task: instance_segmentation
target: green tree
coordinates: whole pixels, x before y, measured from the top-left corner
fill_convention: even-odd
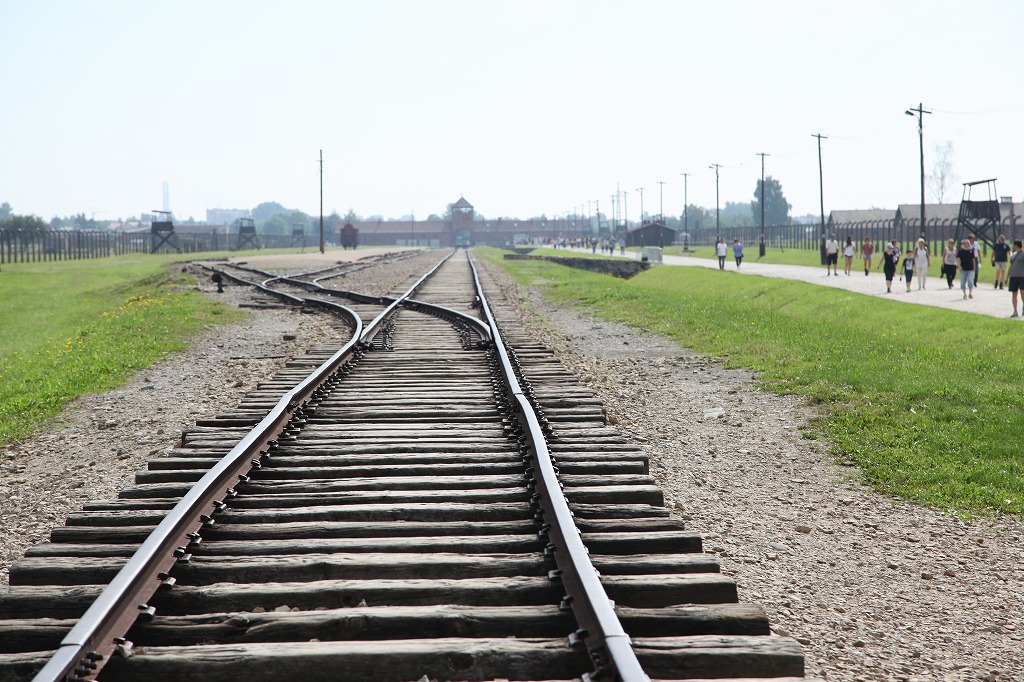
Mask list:
[[[714,209],[709,209],[693,204],[689,204],[686,210],[685,223],[683,214],[679,214],[679,229],[683,231],[684,223],[692,233],[694,229],[713,227],[715,219]]]
[[[262,222],[259,232],[265,235],[286,235],[291,234],[291,225],[286,216],[281,214],[276,214]]]
[[[260,204],[251,211],[252,218],[257,222],[266,220],[277,214],[288,214],[289,210],[280,204],[275,202],[265,202]]]
[[[721,211],[720,223],[724,227],[746,227],[755,224],[750,218],[748,204],[737,202],[726,202]]]
[[[296,225],[301,226],[304,230],[308,230],[311,223],[311,217],[301,211],[295,210],[288,214],[287,219],[292,228]]]
[[[50,231],[49,225],[39,217],[35,216],[12,215],[3,220],[0,220],[0,233],[14,234],[26,237],[34,237],[44,235]]]
[[[780,182],[768,175],[764,183],[764,225],[785,225],[790,223],[789,213],[791,206],[785,198]],[[761,225],[761,179],[756,182],[754,195],[755,199],[750,205],[751,213],[753,220],[752,224],[757,226]]]
[[[0,222],[9,218],[13,215],[12,207],[9,203],[5,201],[0,206]]]

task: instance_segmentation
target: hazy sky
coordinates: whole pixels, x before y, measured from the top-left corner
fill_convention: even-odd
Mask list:
[[[170,183],[171,206],[178,218],[204,218],[206,208],[251,208],[264,200],[319,213],[318,152],[324,150],[324,211],[427,217],[463,195],[486,217],[564,214],[596,200],[606,213],[617,185],[628,192],[630,218],[638,216],[641,186],[647,213],[657,213],[661,186],[666,213],[681,213],[685,171],[691,203],[715,206],[714,162],[720,164],[720,201],[750,201],[760,174],[760,152],[767,152],[766,173],[778,179],[796,214],[819,213],[819,187],[816,133],[822,133],[825,211],[917,203],[919,195],[918,123],[903,111],[923,101],[926,168],[931,173],[936,142],[953,141],[955,170],[961,182],[997,177],[999,194],[1024,197],[1024,1],[701,1],[362,0],[358,2],[298,0],[0,0],[0,198],[19,212],[49,217],[82,212],[111,220],[161,208],[163,180]],[[946,201],[960,201],[959,183]]]

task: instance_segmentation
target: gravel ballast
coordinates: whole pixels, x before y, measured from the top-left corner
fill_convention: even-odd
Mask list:
[[[871,492],[859,483],[858,470],[837,464],[826,443],[805,439],[802,430],[816,412],[797,398],[760,392],[750,371],[724,369],[720,362],[697,355],[649,333],[548,306],[535,292],[518,289],[504,277],[503,286],[527,323],[605,401],[611,422],[646,450],[672,512],[705,537],[705,550],[718,555],[724,572],[738,580],[741,601],[764,604],[776,633],[794,636],[804,644],[808,674],[832,680],[978,680],[1006,682],[1024,679],[1024,523],[1017,517],[969,521]],[[8,567],[73,511],[90,499],[113,498],[149,460],[175,444],[181,429],[236,404],[259,381],[273,374],[286,358],[338,335],[325,320],[287,308],[253,309],[250,323],[208,330],[191,348],[147,369],[122,389],[79,399],[37,437],[0,449],[0,581],[6,584]],[[248,291],[230,286],[224,296],[235,305],[249,299]]]

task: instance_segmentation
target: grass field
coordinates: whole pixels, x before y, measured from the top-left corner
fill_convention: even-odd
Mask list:
[[[211,324],[235,320],[241,313],[211,301],[189,287],[193,280],[170,264],[182,257],[138,254],[109,258],[43,263],[5,264],[0,271],[0,443],[10,443],[25,438],[43,421],[59,413],[67,402],[82,394],[110,389],[118,386],[139,369],[184,346],[194,334]],[[191,259],[205,254],[191,254]]]
[[[648,329],[710,356],[728,356],[727,366],[749,368],[760,373],[760,386],[766,390],[804,395],[822,408],[823,416],[813,421],[806,437],[828,439],[836,456],[859,466],[866,482],[881,491],[926,504],[969,513],[1019,513],[1024,511],[1024,458],[1020,442],[1024,427],[1024,366],[1016,322],[920,306],[912,306],[793,281],[755,277],[719,278],[716,271],[699,268],[654,268],[627,281],[538,261],[503,261],[496,253],[481,249],[482,255],[502,265],[524,284],[537,285],[557,304],[583,307],[600,316]]]

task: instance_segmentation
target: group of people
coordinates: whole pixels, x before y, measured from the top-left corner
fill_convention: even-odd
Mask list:
[[[964,300],[973,299],[974,288],[978,285],[978,276],[982,259],[981,247],[974,234],[970,234],[957,248],[954,239],[949,239],[943,251],[941,273],[945,276],[948,288],[952,289],[958,274]],[[1012,249],[1006,242],[1005,236],[1000,234],[991,252],[991,263],[994,270],[994,289],[1009,289],[1012,294],[1013,310],[1011,317],[1019,317],[1018,297],[1024,298],[1024,250],[1021,240],[1014,240]],[[886,243],[879,264],[885,275],[887,293],[892,293],[892,285],[902,257],[903,277],[908,293],[916,271],[918,290],[926,288],[930,257],[928,246],[923,238],[919,238],[913,248],[905,254],[901,253],[898,242],[894,239]],[[825,243],[827,276],[837,275],[837,261],[841,248],[845,263],[845,274],[850,275],[857,248],[850,236],[842,247],[833,234]],[[871,270],[875,246],[869,237],[865,237],[860,247],[866,277]]]
[[[724,239],[720,237],[716,245],[716,256],[718,257],[719,269],[724,271],[728,248]],[[732,248],[737,268],[739,268],[743,259],[743,246],[738,238],[734,238]]]

